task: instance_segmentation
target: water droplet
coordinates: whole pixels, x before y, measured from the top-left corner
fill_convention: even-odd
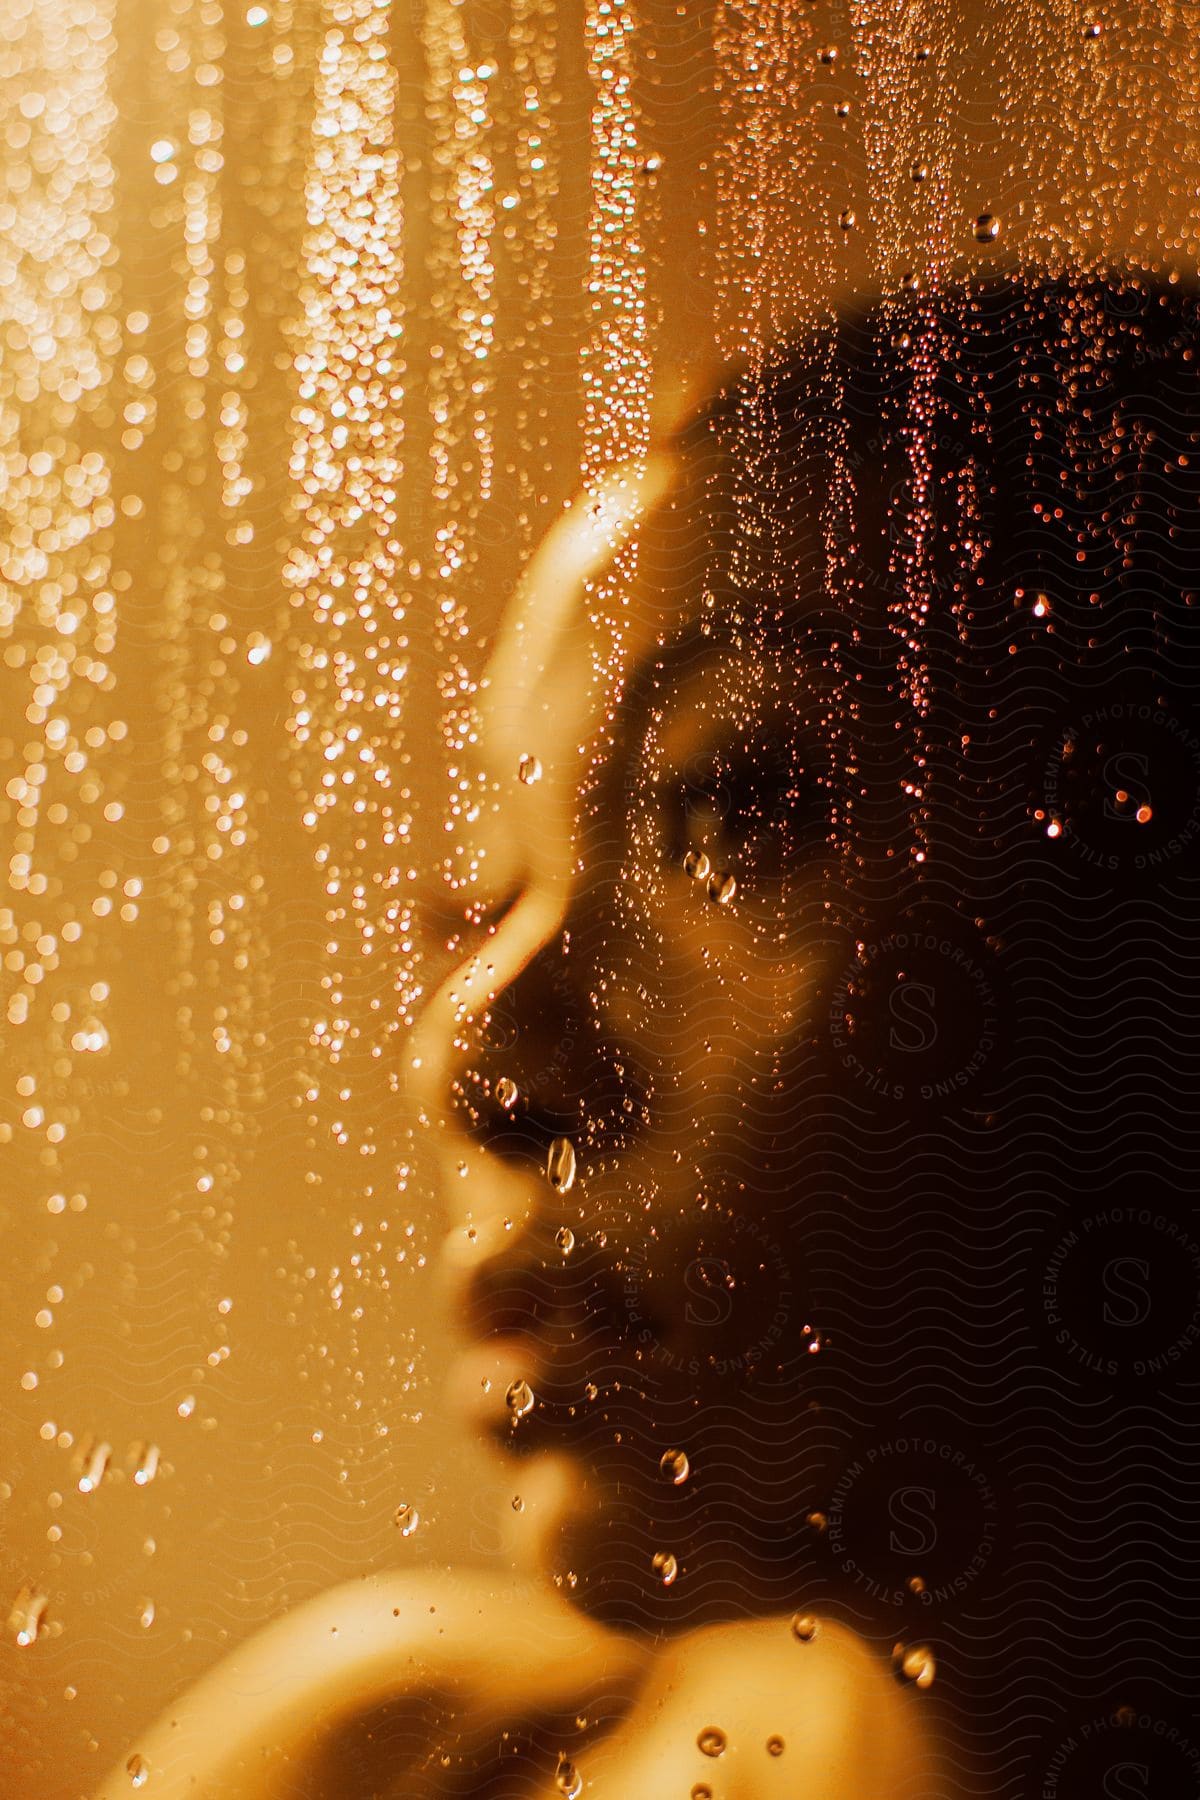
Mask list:
[[[543,768],[539,758],[529,753],[525,753],[520,758],[518,768],[518,778],[524,785],[531,786],[541,780],[543,773]]]
[[[1062,823],[1060,819],[1052,817],[1046,827],[1046,834],[1049,838],[1055,839],[1062,835]]]
[[[664,1586],[671,1586],[675,1581],[679,1571],[677,1559],[672,1553],[659,1551],[654,1554],[652,1560],[652,1567]]]
[[[936,1661],[932,1651],[928,1645],[915,1645],[907,1648],[898,1642],[893,1649],[893,1660],[903,1678],[913,1682],[918,1688],[925,1689],[932,1685],[936,1674]]]
[[[134,1449],[135,1466],[133,1476],[134,1484],[141,1486],[148,1485],[155,1477],[158,1471],[160,1453],[157,1444],[140,1444]]]
[[[1137,809],[1135,815],[1136,821],[1140,823],[1148,823],[1152,817],[1152,807],[1148,804],[1142,804]]]
[[[552,1142],[547,1153],[546,1174],[549,1182],[556,1192],[563,1193],[569,1192],[575,1182],[576,1168],[576,1158],[574,1148],[570,1140],[564,1137],[557,1137]]]
[[[555,1243],[564,1256],[568,1256],[575,1246],[575,1235],[569,1226],[561,1226],[555,1234]]]
[[[835,66],[839,56],[839,48],[835,45],[827,45],[819,51],[819,59],[821,64],[827,67]]]
[[[99,1486],[108,1469],[111,1453],[111,1447],[106,1441],[97,1444],[85,1453],[86,1459],[84,1469],[77,1484],[79,1492],[85,1494],[92,1492]]]
[[[845,208],[840,212],[838,222],[841,229],[845,232],[852,230],[857,222],[855,211],[851,208]]]
[[[27,1647],[36,1642],[42,1627],[45,1611],[48,1604],[48,1596],[26,1583],[18,1592],[10,1610],[8,1624],[18,1646]]]
[[[766,1742],[766,1748],[769,1755],[776,1758],[784,1754],[785,1744],[784,1739],[777,1735],[771,1735]]]
[[[696,881],[703,882],[708,878],[711,867],[710,860],[704,851],[689,850],[684,859],[683,868],[688,877]]]
[[[515,1420],[525,1416],[533,1408],[535,1397],[533,1391],[524,1378],[517,1378],[507,1389],[505,1398],[511,1417]]]
[[[1099,38],[1102,34],[1102,26],[1099,22],[1093,21],[1088,21],[1085,25],[1085,29],[1084,34],[1087,39],[1094,40]]]
[[[723,1754],[727,1745],[726,1733],[718,1727],[709,1727],[701,1730],[697,1738],[697,1746],[705,1756],[716,1758]]]
[[[520,1097],[520,1092],[516,1082],[510,1077],[505,1076],[499,1078],[495,1086],[495,1097],[500,1106],[507,1110],[512,1110],[516,1105]]]
[[[841,100],[835,107],[835,113],[838,118],[843,119],[848,117],[852,109],[852,103],[847,100]]]
[[[140,1788],[144,1786],[148,1778],[149,1772],[149,1765],[143,1756],[135,1752],[127,1761],[126,1766],[133,1788]]]
[[[146,1599],[142,1603],[139,1615],[140,1625],[147,1630],[153,1623],[156,1615],[154,1599]]]
[[[818,1619],[809,1614],[795,1614],[792,1619],[791,1628],[793,1636],[800,1642],[809,1643],[817,1637],[820,1628]]]
[[[419,1525],[420,1519],[417,1509],[408,1503],[401,1503],[395,1510],[393,1516],[393,1522],[403,1537],[410,1537],[415,1532]]]
[[[559,1759],[556,1771],[555,1781],[558,1791],[565,1796],[567,1800],[577,1800],[583,1789],[582,1777],[570,1760],[564,1756]]]
[[[686,1452],[676,1449],[667,1449],[660,1459],[660,1470],[663,1476],[675,1485],[681,1485],[687,1480],[690,1473],[690,1464]]]
[[[664,166],[664,158],[662,154],[657,152],[651,152],[645,156],[641,164],[642,173],[652,176],[658,174]]]
[[[999,218],[990,213],[983,213],[976,218],[974,229],[974,235],[977,240],[984,243],[993,241],[999,236],[1001,227]]]
[[[716,903],[723,906],[729,904],[735,896],[737,889],[736,877],[728,870],[713,874],[708,880],[708,896]]]

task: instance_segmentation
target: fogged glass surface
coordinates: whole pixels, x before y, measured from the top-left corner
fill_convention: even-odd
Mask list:
[[[1200,726],[1195,609],[1200,442],[1195,211],[1200,75],[1188,8],[626,0],[222,5],[10,0],[0,16],[0,486],[1,965],[0,1210],[6,1233],[0,1541],[8,1590],[0,1757],[13,1790],[57,1800],[80,1794],[978,1796],[1191,1793],[1197,1784],[1194,1439],[1200,1258],[1193,1211]]]

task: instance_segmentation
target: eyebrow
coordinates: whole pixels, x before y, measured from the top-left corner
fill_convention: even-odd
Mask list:
[[[741,658],[796,647],[795,669],[802,673],[810,660],[804,653],[803,630],[794,611],[768,620],[731,617],[728,607],[708,618],[693,619],[664,643],[648,650],[630,672],[621,709],[635,740],[660,700],[669,701],[679,684],[714,657]],[[776,615],[780,610],[776,596],[768,601]],[[747,597],[738,596],[744,608]]]

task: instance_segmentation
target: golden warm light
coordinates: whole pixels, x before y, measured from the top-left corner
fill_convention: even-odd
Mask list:
[[[1200,47],[1184,5],[831,0],[5,0],[0,10],[0,1208],[9,1254],[0,1384],[4,1679],[0,1761],[27,1795],[511,1794],[875,1799],[1190,1791],[1200,1762],[1178,1703],[1197,1671],[1183,1622],[1194,1550],[1185,1418],[1200,1320],[1200,1250],[1188,1206],[1196,1044],[1192,919],[1200,813],[1197,651]]]

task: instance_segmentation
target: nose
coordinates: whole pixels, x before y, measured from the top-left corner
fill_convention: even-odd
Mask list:
[[[601,1219],[613,1198],[603,1201],[591,1176],[610,1155],[632,1148],[647,1118],[651,1079],[637,1052],[596,1004],[595,982],[577,953],[595,897],[581,881],[564,910],[519,916],[529,896],[516,901],[516,919],[505,917],[483,954],[490,969],[484,993],[503,970],[510,978],[461,1042],[470,1049],[450,1072],[457,1105],[441,1126],[443,1168],[464,1205],[447,1235],[443,1265],[455,1314],[474,1338],[528,1334],[578,1346],[602,1325],[607,1336],[620,1332],[623,1302],[614,1252],[629,1228],[627,1218]]]
[[[475,936],[427,1001],[409,1041],[409,1096],[427,1116],[441,1111],[465,1056],[475,1047],[489,1017],[498,1028],[503,1029],[502,996],[560,926],[564,910],[563,896],[530,880],[528,873],[519,874],[475,929]]]
[[[464,1320],[467,1289],[482,1263],[507,1252],[527,1228],[537,1195],[529,1167],[491,1154],[486,1131],[472,1129],[461,1108],[468,1103],[486,1120],[500,1108],[494,1083],[483,1093],[460,1093],[457,1105],[452,1104],[464,1071],[476,1051],[490,1013],[558,928],[564,911],[561,897],[525,876],[501,902],[498,916],[481,927],[482,936],[436,989],[411,1040],[410,1090],[419,1121],[434,1138],[434,1177],[440,1189],[448,1225],[438,1266],[440,1297],[451,1322]]]

